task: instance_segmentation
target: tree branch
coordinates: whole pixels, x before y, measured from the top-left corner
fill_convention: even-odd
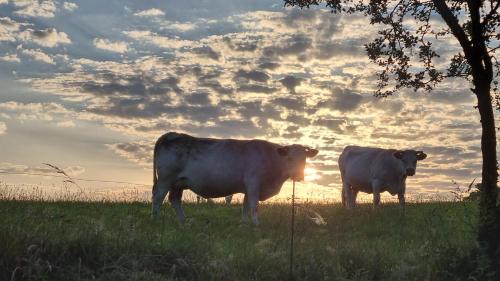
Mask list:
[[[494,8],[493,6],[490,11],[485,17],[483,20],[482,24],[483,26],[487,24],[492,18],[495,14],[500,6],[500,1],[497,1],[497,2]]]
[[[439,13],[450,28],[452,33],[457,39],[462,47],[467,60],[471,59],[471,44],[467,36],[462,28],[459,23],[457,18],[453,14],[447,5],[444,0],[433,0],[434,5]]]
[[[483,26],[481,25],[480,12],[481,2],[474,0],[468,0],[471,18],[471,31],[473,54],[473,62],[468,62],[471,64],[473,73],[477,70],[479,72],[475,75],[473,75],[476,80],[481,76],[486,79],[486,83],[490,84],[493,76],[493,69],[490,56],[486,47],[485,41],[485,37],[483,35]],[[478,67],[474,67],[475,64]]]

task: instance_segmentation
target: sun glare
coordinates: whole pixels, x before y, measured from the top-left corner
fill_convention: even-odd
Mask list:
[[[306,167],[304,170],[304,180],[307,181],[313,181],[318,180],[321,176],[316,169],[315,169],[311,167]]]

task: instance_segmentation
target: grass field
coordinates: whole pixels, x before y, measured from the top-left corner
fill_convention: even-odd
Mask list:
[[[49,202],[0,200],[0,280],[289,280],[290,205],[282,203],[263,204],[260,208],[260,225],[256,227],[240,223],[240,205],[206,204],[185,204],[185,211],[190,219],[183,226],[177,222],[173,210],[166,204],[159,219],[150,219],[150,205],[146,203],[92,202]],[[301,203],[297,209],[294,275],[296,280],[453,280],[462,276],[468,268],[467,255],[474,247],[477,212],[476,203],[448,203],[415,203],[407,205],[405,216],[401,216],[397,204],[387,204],[374,211],[369,204],[358,206],[356,210],[346,211],[336,204]],[[320,224],[315,212],[323,218],[327,224]]]

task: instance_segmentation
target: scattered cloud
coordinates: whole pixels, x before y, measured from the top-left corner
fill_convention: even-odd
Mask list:
[[[135,16],[144,17],[155,17],[164,16],[165,14],[162,10],[155,8],[150,8],[152,9],[145,10],[138,12],[134,13]]]
[[[298,78],[291,75],[287,75],[287,76],[280,80],[280,81],[284,87],[285,86],[290,92],[295,93],[295,88],[301,84],[304,80],[303,78]]]
[[[5,122],[0,122],[0,136],[1,134],[5,134],[5,133],[7,130],[7,126]]]
[[[8,17],[0,17],[0,41],[6,41],[15,42],[17,39],[17,34],[22,24],[15,21]]]
[[[16,117],[17,120],[25,121],[28,120],[37,120],[50,121],[54,120],[55,116],[59,116],[68,118],[72,112],[65,108],[61,104],[53,103],[23,103],[10,101],[6,102],[0,103],[0,111],[7,112]]]
[[[175,49],[179,49],[185,47],[194,47],[199,45],[190,40],[186,40],[180,39],[174,37],[162,36],[150,31],[138,30],[132,30],[122,32],[127,36],[142,43],[149,43],[161,48]]]
[[[64,2],[63,4],[63,8],[66,10],[71,11],[71,12],[76,10],[78,7],[79,6],[75,3],[69,2]]]
[[[55,47],[61,44],[70,44],[71,41],[68,35],[64,32],[59,32],[54,28],[48,28],[44,30],[34,30],[29,28],[19,33],[19,38],[26,42],[32,41],[37,44],[46,47]]]
[[[217,61],[220,57],[220,54],[212,49],[211,47],[207,46],[203,46],[201,47],[197,47],[192,49],[193,52],[200,55],[205,56],[209,58]]]
[[[93,42],[96,48],[112,52],[123,53],[127,52],[128,50],[128,44],[125,42],[119,42],[117,41],[113,42],[107,39],[97,38],[95,38]]]
[[[16,0],[12,2],[15,6],[21,8],[13,12],[14,14],[25,17],[34,17],[53,18],[57,9],[55,2],[51,1],[34,1]]]
[[[52,168],[45,165],[31,166],[24,165],[20,164],[16,164],[5,162],[0,162],[0,171],[6,173],[28,173],[44,174],[48,176],[60,175]],[[57,166],[60,168],[67,174],[72,177],[79,176],[85,172],[85,168],[80,166],[69,166],[63,167]]]
[[[0,109],[17,121],[43,120],[61,128],[71,128],[84,121],[112,130],[122,136],[105,144],[110,150],[134,163],[150,167],[153,139],[166,131],[180,131],[199,136],[245,138],[261,138],[284,144],[292,142],[308,144],[320,150],[320,155],[312,160],[323,176],[316,183],[323,186],[338,187],[340,179],[336,163],[338,155],[344,146],[352,144],[371,146],[424,149],[430,155],[421,165],[411,185],[421,187],[429,183],[447,186],[450,176],[463,181],[481,169],[477,164],[480,131],[478,118],[472,108],[474,101],[466,84],[461,81],[447,81],[428,96],[403,91],[388,99],[374,99],[371,94],[376,85],[374,76],[375,66],[368,62],[362,46],[376,31],[361,19],[331,14],[328,10],[314,9],[309,10],[287,9],[276,11],[250,11],[223,17],[203,18],[201,8],[196,14],[166,13],[159,9],[136,5],[121,17],[114,15],[94,15],[95,25],[73,27],[81,23],[77,13],[87,16],[85,3],[56,2],[56,8],[74,12],[76,21],[67,20],[74,25],[61,25],[55,20],[50,28],[26,16],[18,23],[19,16],[0,18],[0,40],[11,45],[24,44],[17,49],[7,47],[0,60],[19,63],[10,65],[19,79],[47,100],[58,100],[53,103],[0,103]],[[122,56],[110,56],[98,50],[127,54]],[[441,143],[453,143],[457,146],[446,150]],[[27,1],[15,7],[22,9],[30,5]],[[35,60],[46,64],[29,64]]]
[[[55,64],[54,60],[48,55],[39,49],[22,49],[22,54],[24,54],[26,56],[30,57],[34,60],[42,62],[49,64]]]
[[[110,149],[119,155],[125,158],[135,162],[143,166],[151,165],[152,161],[153,142],[148,142],[145,141],[141,142],[122,143],[110,144],[107,145],[109,149]]]
[[[250,80],[260,82],[267,82],[271,77],[263,71],[253,70],[248,71],[240,69],[236,73],[234,77],[236,79],[238,79],[242,78],[248,80]]]
[[[2,57],[0,57],[0,60],[3,61],[10,62],[19,63],[21,62],[18,56],[16,55],[18,54],[8,54]]]
[[[71,120],[67,120],[65,121],[61,121],[56,123],[57,127],[65,128],[69,128],[74,127],[76,126],[74,122]]]

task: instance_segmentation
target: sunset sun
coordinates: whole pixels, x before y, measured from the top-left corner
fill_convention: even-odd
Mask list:
[[[315,181],[321,178],[321,176],[317,170],[315,168],[311,167],[306,167],[304,170],[304,176],[305,174],[304,180],[310,182]]]

